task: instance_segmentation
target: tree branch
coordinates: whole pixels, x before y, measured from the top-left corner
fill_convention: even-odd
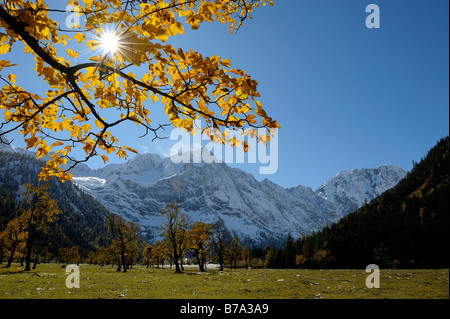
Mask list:
[[[38,56],[42,58],[45,62],[54,68],[64,73],[67,73],[67,67],[56,60],[45,51],[39,44],[38,40],[34,37],[25,29],[25,25],[12,16],[0,5],[0,18],[6,22],[11,30],[13,31],[23,39]]]

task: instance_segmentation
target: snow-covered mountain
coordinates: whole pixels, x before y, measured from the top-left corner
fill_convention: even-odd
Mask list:
[[[341,172],[326,182],[317,190],[302,186],[286,189],[268,180],[258,181],[250,174],[222,163],[174,164],[170,158],[164,158],[151,154],[142,154],[124,164],[111,164],[101,169],[91,170],[87,165],[80,165],[73,171],[75,183],[90,193],[112,212],[123,216],[142,225],[145,237],[150,241],[160,239],[161,233],[160,226],[163,222],[162,211],[167,202],[174,201],[178,202],[182,210],[195,221],[199,220],[210,223],[223,222],[232,235],[237,235],[243,242],[251,244],[276,244],[284,241],[289,231],[294,238],[312,233],[337,220],[394,186],[406,175],[406,171],[393,166],[382,166],[371,169],[360,169]]]
[[[0,151],[9,152],[13,152],[11,153],[17,152],[11,144],[8,138],[4,135],[0,135]],[[0,129],[0,134],[3,133],[2,129],[1,131]]]
[[[318,196],[333,203],[342,214],[340,218],[349,213],[354,211],[366,203],[377,197],[387,190],[393,187],[402,179],[406,176],[406,171],[400,168],[390,165],[385,165],[370,169],[356,169],[348,171],[342,171],[326,182],[321,185],[315,192]]]

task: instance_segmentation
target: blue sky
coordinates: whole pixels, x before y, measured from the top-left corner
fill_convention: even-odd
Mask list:
[[[301,184],[315,189],[342,169],[367,168],[385,164],[392,164],[408,170],[412,169],[412,161],[419,161],[439,139],[449,134],[449,2],[445,0],[422,1],[402,0],[391,1],[383,0],[362,1],[358,0],[275,0],[275,6],[260,8],[253,15],[253,20],[247,20],[237,34],[231,36],[227,26],[219,24],[202,24],[197,32],[186,29],[186,34],[171,42],[186,50],[192,48],[206,56],[215,54],[232,61],[233,67],[243,69],[259,82],[261,100],[268,114],[278,121],[282,128],[279,133],[279,167],[276,175],[258,176],[259,164],[232,164],[255,175],[258,180],[267,178],[287,188]],[[167,154],[175,141],[162,141],[152,142],[151,138],[137,139],[139,132],[131,127],[123,127],[116,132],[122,143],[150,153]],[[380,7],[381,29],[368,29],[365,24],[366,16],[365,7],[373,2]],[[23,66],[10,71],[18,75],[17,82],[21,79],[29,85],[37,85],[28,79],[27,65],[34,67],[32,57],[23,55]],[[155,117],[165,119],[159,104],[149,106]],[[14,133],[14,146],[23,147],[22,138]],[[100,158],[88,164],[95,169],[103,163]],[[111,158],[110,162],[120,162]]]

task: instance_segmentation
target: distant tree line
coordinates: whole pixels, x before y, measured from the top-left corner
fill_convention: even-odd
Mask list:
[[[168,203],[162,212],[165,217],[165,222],[161,226],[164,239],[151,245],[147,243],[139,236],[140,228],[138,224],[126,220],[121,216],[110,214],[107,219],[104,228],[108,235],[107,245],[83,253],[77,245],[65,245],[53,240],[58,239],[50,233],[62,230],[54,226],[61,214],[57,201],[53,199],[48,191],[49,185],[36,185],[24,184],[23,200],[17,205],[8,192],[4,192],[0,199],[1,216],[0,241],[0,264],[6,263],[5,267],[10,267],[13,261],[18,261],[23,266],[25,271],[35,269],[38,263],[59,262],[66,264],[77,264],[81,262],[103,266],[117,267],[117,271],[127,272],[135,263],[143,263],[150,267],[174,267],[176,272],[182,272],[186,264],[197,264],[201,272],[206,271],[208,263],[217,263],[222,271],[227,265],[231,268],[246,267],[264,267],[264,262],[260,259],[252,258],[249,246],[242,246],[241,242],[237,236],[232,237],[222,223],[210,224],[199,222],[192,223],[188,215],[182,212],[175,203]]]
[[[250,249],[246,245],[242,246],[241,242],[237,236],[232,237],[222,223],[209,224],[202,222],[192,222],[189,216],[181,211],[177,203],[168,203],[162,212],[165,217],[165,221],[161,226],[163,234],[163,239],[152,244],[144,243],[138,239],[139,226],[132,222],[127,222],[120,216],[111,215],[107,223],[107,227],[113,233],[114,238],[110,246],[101,248],[94,252],[90,252],[85,262],[102,265],[109,264],[118,265],[118,272],[122,266],[124,271],[138,261],[150,267],[165,268],[163,266],[174,267],[176,273],[184,272],[186,264],[197,265],[202,273],[206,271],[209,263],[217,263],[221,272],[228,266],[232,268],[256,266],[254,267],[263,267],[263,261],[256,259],[251,259]]]

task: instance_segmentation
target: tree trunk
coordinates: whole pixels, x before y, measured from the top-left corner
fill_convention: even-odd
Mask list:
[[[123,249],[122,254],[122,259],[123,271],[126,272],[127,272],[127,267],[125,259],[125,254]]]
[[[175,265],[175,273],[182,273],[181,269],[180,268],[180,263],[179,256],[175,247],[173,250],[173,261]]]
[[[199,267],[200,271],[202,272],[206,271],[204,269],[204,265],[202,260],[199,256],[199,254],[195,254],[195,256],[197,260]]]
[[[13,245],[12,248],[10,257],[8,259],[7,264],[5,268],[10,268],[11,264],[12,263],[16,248],[17,245]]]
[[[178,261],[177,260],[173,263],[175,263],[175,268],[176,266],[175,273],[181,273],[182,272],[179,265]]]
[[[33,231],[30,231],[29,234],[27,241],[27,245],[25,261],[25,267],[24,271],[31,271],[31,263],[32,245],[34,237]]]
[[[224,262],[222,256],[219,256],[219,259],[220,271],[224,271]]]
[[[181,268],[180,270],[180,265],[178,255],[175,254],[173,262],[174,262],[175,266],[175,273],[182,273]]]
[[[35,252],[33,265],[32,269],[36,269],[38,256],[37,255]]]
[[[181,268],[180,270],[179,259],[177,253],[174,253],[174,259],[173,261],[175,265],[175,273],[182,273]]]

